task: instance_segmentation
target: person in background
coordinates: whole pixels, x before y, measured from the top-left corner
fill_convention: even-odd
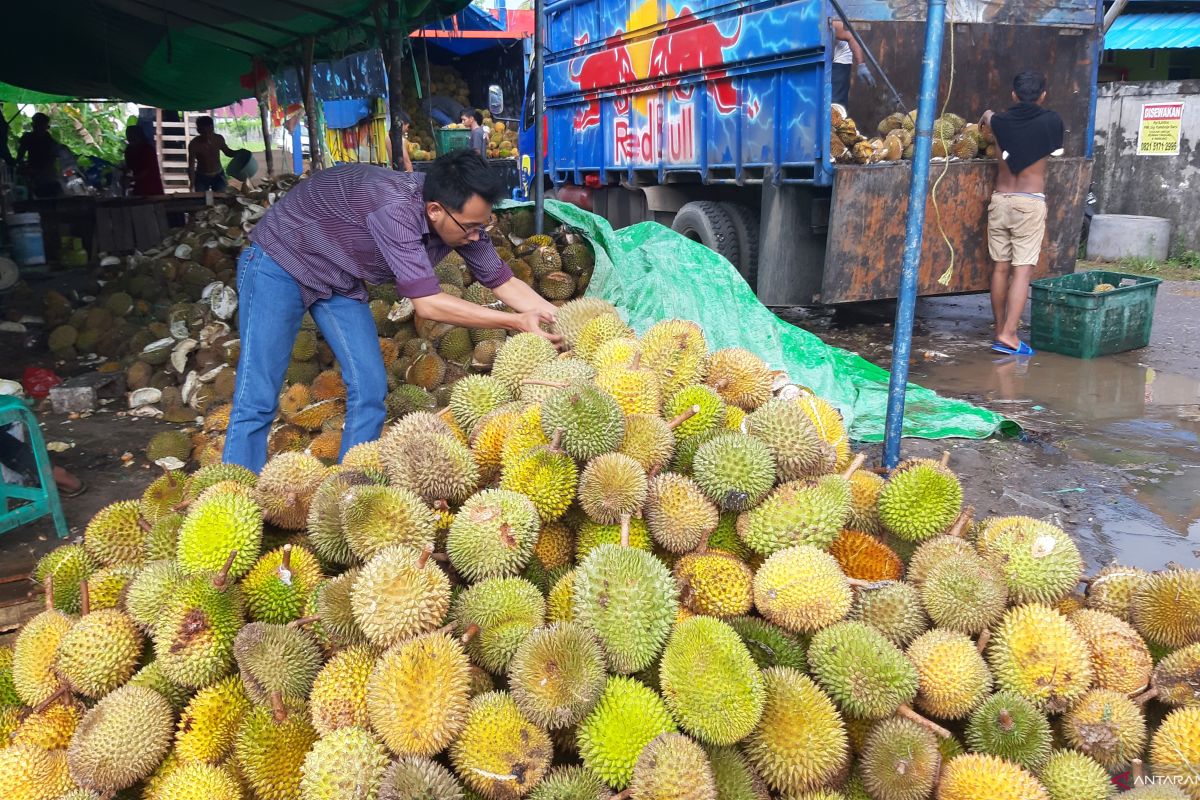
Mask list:
[[[364,284],[394,283],[399,296],[411,298],[416,314],[427,320],[474,328],[536,333],[557,346],[562,338],[541,329],[555,320],[556,307],[515,276],[497,254],[485,230],[493,218],[492,207],[502,194],[502,183],[480,155],[463,148],[438,157],[426,173],[406,173],[366,164],[350,164],[317,171],[272,205],[250,234],[251,245],[243,250],[238,269],[240,355],[223,459],[258,472],[266,462],[268,434],[278,408],[278,397],[301,320],[308,311],[334,351],[347,387],[345,424],[340,453],[357,444],[379,438],[384,422],[388,381]],[[459,253],[472,273],[515,313],[501,312],[442,292],[433,267],[452,250]]]
[[[201,116],[195,121],[198,135],[188,143],[188,174],[193,192],[226,191],[227,181],[220,159],[222,153],[231,158],[235,155],[235,151],[228,147],[223,136],[215,133],[213,119],[209,116]]]
[[[0,163],[6,164],[10,171],[15,168],[16,161],[9,147],[8,141],[10,134],[10,122],[0,110]]]
[[[11,432],[16,425],[0,429],[0,464],[18,474],[27,487],[37,485],[38,470],[35,456],[29,445]],[[77,477],[61,466],[52,466],[53,478],[60,494],[66,497],[75,497],[86,491],[86,485]]]
[[[50,119],[45,113],[37,112],[32,119],[32,129],[21,137],[18,144],[17,162],[19,170],[23,175],[34,197],[56,197],[62,194],[63,188],[58,167],[58,161],[60,146],[50,133]]]
[[[849,101],[849,96],[852,71],[866,85],[873,88],[875,84],[875,79],[865,62],[863,51],[855,38],[840,19],[834,18],[831,22],[835,45],[832,61],[832,102],[846,107]]]
[[[486,159],[488,139],[487,133],[482,126],[483,114],[477,110],[465,109],[461,116],[461,122],[470,132],[470,148]]]
[[[137,125],[127,127],[126,137],[128,143],[124,152],[124,159],[126,167],[126,176],[131,180],[130,195],[142,197],[163,195],[165,193],[161,177],[157,155],[155,148],[147,138],[143,129]]]
[[[404,172],[410,173],[414,171],[409,150],[409,146],[408,137],[411,126],[411,119],[406,112],[400,111],[399,118],[402,127],[401,132],[402,149],[401,156],[401,163]]]
[[[988,243],[994,269],[991,282],[991,296],[996,335],[991,350],[1009,355],[1030,356],[1036,352],[1018,337],[1017,331],[1028,294],[1033,267],[1038,263],[1046,225],[1045,178],[1048,157],[1062,153],[1064,134],[1063,121],[1057,113],[1041,107],[1046,97],[1047,80],[1041,72],[1027,69],[1014,77],[1012,96],[1015,105],[1002,112],[985,111],[980,121],[981,127],[990,127],[996,140],[998,152],[996,185],[988,209]]]

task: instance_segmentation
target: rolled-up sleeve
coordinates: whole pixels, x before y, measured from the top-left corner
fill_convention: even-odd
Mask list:
[[[494,288],[503,284],[513,277],[513,273],[507,264],[499,258],[489,236],[485,233],[481,233],[479,239],[463,247],[457,248],[457,252],[461,256],[476,279],[488,288]]]
[[[438,294],[441,290],[421,237],[419,221],[413,218],[411,207],[402,203],[385,205],[369,215],[366,221],[367,227],[388,266],[394,275],[398,294],[403,297],[416,298]]]

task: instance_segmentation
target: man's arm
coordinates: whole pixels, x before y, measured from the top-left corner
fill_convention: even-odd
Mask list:
[[[848,30],[840,19],[834,19],[832,24],[836,40],[846,41],[851,50],[853,58],[855,64],[863,64],[865,61],[865,57],[861,47],[852,33]]]
[[[406,134],[402,136],[401,143],[401,158],[403,169],[406,172],[410,173],[414,171],[409,150],[409,145],[407,136]]]
[[[227,156],[233,158],[238,152],[229,148],[223,136],[217,134],[213,134],[218,141],[218,145],[221,151]]]
[[[562,340],[561,336],[548,333],[541,328],[542,323],[554,323],[554,314],[536,310],[530,310],[519,313],[510,313],[491,309],[442,292],[412,299],[415,313],[424,318],[453,325],[474,328],[496,328],[514,331],[535,333],[558,346]],[[517,278],[509,281],[521,283]]]
[[[554,305],[540,295],[531,286],[519,279],[514,277],[491,289],[497,298],[509,307],[519,312],[536,311],[549,316],[550,321],[554,321],[557,309]]]
[[[197,139],[193,138],[188,144],[187,153],[187,173],[190,187],[194,188],[195,184],[197,155],[195,146]]]

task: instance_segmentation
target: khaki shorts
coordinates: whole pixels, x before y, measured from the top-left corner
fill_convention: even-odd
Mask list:
[[[995,262],[1009,262],[1016,266],[1036,265],[1039,260],[1042,242],[1044,236],[1047,210],[1044,200],[1026,195],[993,193],[988,210],[988,240],[990,256]]]

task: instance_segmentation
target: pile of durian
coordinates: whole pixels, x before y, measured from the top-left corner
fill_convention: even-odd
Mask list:
[[[1052,524],[1025,517],[974,519],[947,460],[909,460],[884,479],[852,454],[838,412],[743,349],[708,350],[703,330],[689,321],[663,320],[638,337],[606,302],[586,297],[563,306],[557,323],[571,349],[561,356],[545,339],[523,332],[500,346],[489,372],[459,379],[443,412],[411,411],[334,467],[302,451],[274,456],[259,475],[229,464],[163,474],[139,498],[107,506],[89,523],[82,539],[46,554],[34,574],[46,591],[46,610],[23,627],[0,673],[0,785],[19,800],[116,797],[287,800],[612,800],[1100,800],[1112,795],[1111,773],[1158,781],[1126,796],[1140,800],[1200,798],[1200,572],[1110,566],[1088,581],[1072,538]]]
[[[869,138],[860,132],[854,120],[848,116],[842,106],[834,104],[831,111],[831,154],[835,162],[851,164],[867,164],[911,160],[913,156],[913,144],[917,111],[913,110],[907,114],[895,112],[882,119],[877,127],[878,136]],[[932,158],[965,160],[996,157],[995,140],[989,128],[973,123],[967,123],[963,117],[953,113],[946,113],[934,122],[932,144]]]

